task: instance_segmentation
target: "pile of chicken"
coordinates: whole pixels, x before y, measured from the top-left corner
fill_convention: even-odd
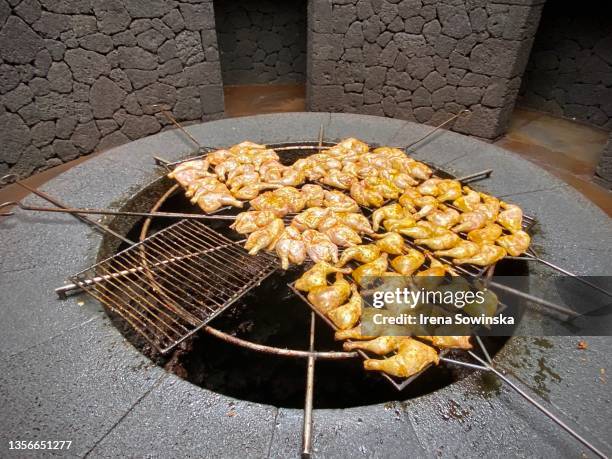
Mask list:
[[[457,274],[452,266],[465,264],[489,266],[508,255],[517,256],[529,249],[530,237],[522,228],[522,210],[518,207],[472,189],[455,180],[432,177],[432,170],[426,165],[409,157],[401,150],[389,147],[370,149],[368,145],[354,138],[349,138],[330,148],[298,160],[289,166],[282,165],[277,154],[264,146],[248,142],[211,153],[204,159],[182,163],[168,176],[177,180],[186,190],[186,195],[206,212],[213,212],[224,206],[244,207],[243,200],[249,200],[250,210],[238,214],[231,228],[248,236],[245,247],[253,256],[262,250],[275,251],[284,270],[292,264],[301,265],[308,257],[316,264],[296,282],[296,288],[307,293],[310,303],[337,326],[336,339],[345,341],[346,350],[361,349],[389,358],[365,360],[365,369],[383,371],[394,376],[407,377],[438,361],[438,352],[421,341],[427,341],[437,348],[471,348],[468,336],[422,336],[417,338],[386,336],[375,338],[361,335],[359,323],[362,305],[359,291],[371,277],[413,276],[430,278]],[[421,251],[407,246],[405,237],[412,239]],[[362,213],[361,208],[374,210],[369,219]],[[335,280],[331,285],[326,278],[335,273]],[[351,283],[343,276],[349,274],[353,277]]]

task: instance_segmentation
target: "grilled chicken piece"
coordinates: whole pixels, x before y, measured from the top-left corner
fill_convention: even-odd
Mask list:
[[[484,227],[480,229],[470,231],[467,235],[468,239],[479,244],[492,244],[501,236],[503,231],[501,227],[494,223],[489,223]]]
[[[439,234],[433,236],[428,238],[420,239],[416,239],[415,243],[419,245],[424,245],[434,250],[440,250],[449,249],[457,245],[461,240],[459,236],[449,230],[445,230],[444,232],[440,231],[439,230]]]
[[[400,194],[402,190],[399,188],[391,181],[382,177],[369,177],[364,180],[366,187],[378,191],[382,195],[384,199],[398,199]]]
[[[415,226],[408,228],[399,229],[399,233],[407,236],[413,239],[423,239],[431,237],[435,235],[438,230],[439,232],[439,227],[428,221],[421,220],[417,222]]]
[[[356,260],[361,263],[369,263],[377,259],[380,255],[380,251],[379,247],[373,244],[367,245],[358,245],[346,248],[341,255],[337,266],[342,267],[347,263],[352,260]]]
[[[345,303],[351,292],[351,284],[345,280],[342,273],[336,273],[336,280],[332,285],[328,286],[327,285],[315,287],[309,290],[307,297],[310,303],[314,305],[319,311],[326,315],[332,310]]]
[[[402,172],[396,172],[393,170],[382,170],[380,176],[388,180],[401,190],[405,189],[412,186],[418,185],[419,182],[413,178],[409,174]]]
[[[219,181],[216,177],[206,176],[208,177],[200,177],[196,179],[187,186],[185,194],[186,197],[191,198],[190,200],[194,205],[197,201],[197,197],[194,199],[194,195],[198,194],[202,194],[206,192],[222,192],[230,194],[226,186]]]
[[[362,240],[358,233],[351,228],[341,223],[337,223],[326,230],[324,232],[330,239],[333,243],[340,247],[348,247],[356,245],[361,244]]]
[[[259,195],[262,190],[269,189],[278,188],[280,185],[271,184],[267,183],[251,183],[231,192],[238,199],[251,200],[255,198]]]
[[[264,181],[276,180],[281,179],[286,168],[283,164],[276,160],[271,160],[264,163],[260,165],[259,170],[260,175]]]
[[[251,208],[258,210],[265,210],[273,212],[278,217],[282,217],[290,212],[290,205],[284,197],[274,194],[270,191],[263,193],[254,199],[250,201]]]
[[[479,193],[473,190],[466,186],[464,186],[462,190],[466,193],[463,196],[459,197],[453,201],[453,204],[463,212],[470,212],[474,210],[477,205],[481,202]]]
[[[439,364],[439,359],[438,354],[433,348],[413,339],[408,339],[401,342],[396,355],[385,359],[368,359],[364,361],[364,368],[367,370],[381,371],[393,376],[407,378],[418,373],[431,364]]]
[[[439,194],[437,197],[438,201],[442,202],[451,201],[457,199],[462,196],[462,190],[460,182],[454,180],[446,179],[441,182],[438,186]]]
[[[235,221],[230,227],[240,234],[248,234],[253,232],[266,226],[273,221],[276,217],[273,212],[267,211],[246,211],[248,212],[243,212],[237,215]]]
[[[352,175],[337,169],[330,171],[319,180],[322,183],[342,190],[346,190],[350,189],[352,182],[356,180],[356,177]]]
[[[241,208],[243,207],[243,203],[232,196],[227,188],[224,184],[219,183],[212,191],[208,191],[198,190],[191,199],[191,202],[195,202],[204,212],[209,213],[213,212],[224,206],[232,206]]]
[[[411,215],[407,215],[399,219],[388,219],[384,220],[383,225],[386,230],[390,232],[398,232],[404,229],[413,227],[416,223],[415,219]]]
[[[335,332],[334,337],[335,341],[342,341],[350,339],[361,340],[370,340],[376,338],[373,336],[361,335],[361,324],[354,327],[346,330],[339,330]]]
[[[470,336],[418,336],[418,338],[428,341],[435,347],[439,349],[459,349],[468,350],[473,348],[470,342]]]
[[[393,336],[381,336],[374,339],[367,341],[347,342],[343,343],[343,348],[345,351],[362,350],[370,352],[382,356],[387,355],[397,350],[402,343],[407,340],[411,340],[411,337]]]
[[[426,218],[429,221],[440,227],[449,228],[454,225],[460,221],[460,214],[454,209],[448,207],[444,205],[439,205],[439,207],[429,213]]]
[[[195,179],[209,176],[213,176],[215,175],[207,171],[210,164],[208,160],[194,160],[182,163],[178,165],[167,175],[169,178],[177,180],[182,187],[187,188]]]
[[[505,257],[507,253],[504,248],[489,244],[482,244],[478,253],[472,257],[453,259],[453,264],[471,264],[481,266],[488,266],[500,260]]]
[[[324,219],[331,213],[330,209],[318,207],[312,207],[303,211],[294,217],[291,224],[300,231],[304,231],[308,229],[316,229],[322,221]]]
[[[246,164],[239,167],[231,171],[227,175],[227,179],[225,183],[232,191],[241,187],[248,184],[261,182],[261,178],[259,173],[252,164]]]
[[[226,160],[218,164],[214,167],[214,171],[217,176],[219,180],[224,181],[227,179],[227,175],[232,171],[240,167],[241,163],[234,157]]]
[[[524,253],[528,250],[530,244],[531,238],[526,232],[522,230],[518,230],[512,234],[503,236],[497,239],[496,243],[502,247],[507,250],[508,254],[512,256],[518,256]]]
[[[302,240],[305,242],[308,255],[315,263],[326,261],[325,262],[337,263],[338,259],[338,247],[332,242],[328,236],[315,230],[305,230],[302,234]]]
[[[358,213],[346,212],[334,212],[335,216],[338,221],[359,233],[368,234],[374,233],[367,217],[362,214]]]
[[[351,198],[343,193],[339,191],[327,191],[327,189],[324,193],[324,206],[335,211],[342,212],[358,212],[359,208],[358,204]]]
[[[460,223],[453,227],[452,230],[457,233],[462,232],[468,232],[482,228],[488,223],[488,217],[484,213],[477,211],[470,212],[465,212],[460,215]]]
[[[411,187],[404,188],[404,193],[399,197],[398,201],[400,205],[401,205],[411,213],[416,213],[416,207],[415,200],[423,197],[416,189]]]
[[[477,254],[480,249],[479,245],[473,242],[463,240],[454,247],[446,250],[438,250],[433,253],[437,256],[455,258],[468,258],[473,256]]]
[[[306,197],[296,188],[292,186],[283,186],[273,192],[274,195],[283,199],[288,203],[289,212],[294,213],[302,211],[306,205]]]
[[[501,202],[500,205],[504,210],[497,215],[497,222],[507,229],[512,232],[516,232],[522,230],[522,223],[523,213],[520,207],[512,204]]]
[[[421,180],[427,180],[432,175],[433,171],[425,164],[418,161],[411,160],[405,163],[403,171],[408,173],[408,174],[416,179]]]
[[[211,165],[215,166],[228,159],[233,158],[234,154],[228,150],[217,150],[210,153],[206,156],[206,160],[210,162]]]
[[[344,269],[333,266],[325,262],[317,262],[313,267],[308,270],[296,281],[295,286],[298,290],[305,291],[309,291],[317,287],[327,286],[327,276],[332,273],[341,273],[348,274],[351,270],[347,268]]]
[[[382,206],[385,200],[381,192],[375,189],[373,189],[367,186],[364,181],[354,181],[350,189],[350,194],[356,203],[365,207],[372,208],[377,208]]]
[[[435,178],[430,178],[419,185],[416,189],[421,195],[426,196],[438,196],[441,191],[438,186],[443,182],[443,179]]]
[[[379,277],[387,271],[388,261],[388,257],[387,253],[383,253],[375,260],[369,263],[364,264],[355,269],[352,273],[352,277],[356,280],[359,285],[363,286],[368,283],[369,277]]]
[[[303,195],[306,199],[306,208],[317,207],[323,207],[324,203],[324,190],[321,186],[317,185],[309,184],[305,184],[300,190]]]
[[[275,250],[281,261],[281,266],[283,270],[288,269],[290,263],[300,265],[304,262],[307,255],[305,244],[302,239],[302,236],[298,230],[290,226],[286,228],[278,239],[275,246]]]
[[[425,257],[422,253],[415,249],[409,248],[407,255],[401,255],[392,259],[390,263],[394,270],[402,275],[409,276],[413,274],[424,263]]]
[[[282,176],[277,178],[267,179],[270,183],[278,184],[285,186],[295,186],[300,185],[305,181],[305,176],[303,172],[297,169],[294,169],[290,167],[285,167],[282,173]]]
[[[428,286],[432,288],[440,283],[447,272],[454,276],[455,273],[453,269],[448,265],[439,261],[434,258],[429,254],[426,254],[430,261],[430,267],[424,270],[417,273],[415,276],[425,278],[430,277],[435,278],[432,283],[428,283],[425,281],[420,281],[419,285]]]
[[[347,303],[329,311],[327,315],[329,318],[336,326],[340,330],[346,330],[354,327],[361,317],[362,311],[362,298],[354,284],[351,287],[352,295]]]
[[[426,216],[433,211],[438,207],[439,203],[435,197],[431,196],[422,196],[414,199],[413,201],[415,205],[420,210],[412,216],[418,220]]]
[[[383,220],[390,219],[400,219],[404,216],[406,212],[404,208],[398,203],[393,203],[380,208],[373,212],[372,217],[372,222],[374,231],[378,231],[380,224]]]
[[[276,243],[285,228],[283,221],[279,218],[276,218],[265,227],[251,233],[246,242],[244,247],[248,250],[250,255],[256,255],[261,250],[265,248],[269,250],[273,250]]]
[[[488,218],[491,222],[495,221],[499,213],[500,205],[500,201],[496,198],[492,196],[488,195],[484,193],[479,193],[483,203],[476,205],[474,210],[483,212]]]
[[[406,252],[406,247],[404,239],[400,234],[393,232],[389,232],[382,235],[374,235],[374,237],[379,239],[375,243],[377,247],[379,247],[381,251],[391,255],[400,255]]]

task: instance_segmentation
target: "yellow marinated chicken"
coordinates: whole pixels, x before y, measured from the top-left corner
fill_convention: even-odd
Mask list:
[[[248,250],[250,255],[256,255],[261,250],[265,248],[268,250],[273,250],[278,239],[282,233],[285,227],[283,222],[280,218],[276,218],[266,226],[251,233],[248,238],[244,246],[246,250]]]
[[[243,186],[231,192],[236,199],[249,200],[255,199],[258,195],[259,197],[260,192],[267,189],[271,189],[278,188],[279,185],[277,185],[266,183],[252,183]]]
[[[351,339],[360,340],[370,340],[375,338],[374,336],[362,335],[361,332],[361,324],[354,327],[346,330],[337,330],[334,335],[334,339],[337,341],[342,341]]]
[[[441,191],[438,186],[443,182],[443,179],[437,178],[430,178],[419,185],[415,188],[421,195],[426,196],[438,196]]]
[[[362,240],[358,233],[353,229],[341,223],[337,223],[324,231],[323,234],[327,235],[333,243],[340,247],[348,247],[356,245],[361,244]]]
[[[413,217],[409,215],[405,215],[405,216],[399,219],[388,219],[384,220],[383,225],[385,229],[389,232],[398,232],[405,229],[415,226],[416,221]]]
[[[302,234],[302,239],[306,246],[307,253],[311,260],[317,263],[323,261],[333,263],[337,263],[338,259],[338,247],[332,242],[328,236],[315,230],[305,230]]]
[[[403,171],[407,173],[414,178],[420,180],[426,180],[431,176],[433,172],[428,166],[421,162],[413,160],[404,162]]]
[[[464,185],[463,190],[465,194],[458,198],[453,201],[454,206],[458,208],[463,212],[472,212],[481,201],[479,193]]]
[[[413,239],[423,239],[428,238],[433,236],[441,229],[429,221],[420,220],[412,227],[408,228],[404,228],[399,231],[400,233]]]
[[[450,228],[451,227],[460,221],[460,216],[459,212],[453,209],[441,204],[437,208],[427,214],[427,220],[438,226],[446,228]]]
[[[457,233],[462,232],[468,232],[482,228],[488,223],[488,217],[484,213],[477,211],[473,211],[469,212],[465,212],[460,215],[459,223],[451,229],[452,231]]]
[[[361,181],[354,181],[351,186],[350,190],[350,194],[354,201],[360,205],[369,208],[379,208],[385,203],[385,199],[382,193],[377,189],[367,186],[363,180]]]
[[[436,209],[440,204],[435,197],[431,196],[421,196],[413,200],[415,206],[419,209],[417,213],[412,216],[418,220],[425,217],[430,213]]]
[[[351,329],[360,319],[362,312],[362,298],[355,285],[351,285],[351,296],[348,302],[328,312],[327,316],[336,326],[340,330],[344,330]]]
[[[316,287],[327,286],[327,276],[332,273],[341,273],[346,274],[350,273],[350,269],[344,269],[333,266],[325,262],[317,262],[313,267],[308,270],[296,281],[295,286],[298,290],[305,291],[309,291]]]
[[[342,253],[336,266],[341,267],[350,261],[355,260],[361,263],[369,263],[380,257],[380,248],[372,243],[368,245],[358,245],[346,248]]]
[[[373,212],[372,217],[372,226],[374,231],[378,231],[381,222],[387,219],[399,220],[405,216],[406,210],[401,205],[397,203],[393,203],[380,208]]]
[[[383,359],[368,359],[364,361],[364,368],[367,370],[381,371],[393,376],[407,378],[418,373],[431,364],[439,364],[439,358],[435,349],[425,344],[413,339],[402,340],[398,348],[397,354],[391,357]]]
[[[359,210],[358,204],[350,197],[339,191],[327,191],[327,189],[324,193],[324,206],[338,212],[358,212]]]
[[[322,221],[329,216],[332,211],[330,209],[319,207],[311,207],[301,212],[294,217],[292,221],[291,225],[300,231],[304,231],[308,229],[317,229]]]
[[[505,249],[512,256],[518,256],[524,253],[528,250],[531,240],[530,236],[526,232],[522,230],[516,230],[513,234],[500,237],[496,240],[497,244]]]
[[[420,268],[425,261],[425,256],[419,251],[415,249],[409,248],[407,254],[398,256],[392,259],[390,263],[394,270],[401,274],[401,275],[408,276],[412,275],[416,270]]]
[[[289,226],[288,225],[278,239],[275,246],[275,250],[281,261],[281,266],[283,270],[288,269],[289,265],[292,264],[301,265],[305,260],[307,255],[306,246],[299,231],[293,227]]]
[[[387,355],[397,350],[404,341],[411,340],[411,337],[393,336],[381,336],[368,341],[363,341],[347,342],[343,343],[343,348],[345,351],[362,350],[370,352],[382,356]]]
[[[265,210],[273,212],[278,217],[282,217],[289,213],[291,207],[289,202],[284,197],[277,195],[270,191],[261,194],[250,202],[251,208],[255,210]]]
[[[306,197],[296,188],[292,186],[283,186],[272,192],[274,196],[280,197],[285,200],[288,204],[288,208],[290,213],[296,213],[301,211],[305,208],[306,204]]]
[[[520,231],[522,228],[522,223],[523,213],[520,207],[512,204],[501,202],[500,205],[503,210],[497,217],[497,222],[507,229],[512,232]]]
[[[499,213],[500,205],[500,201],[496,198],[492,196],[488,195],[484,193],[479,193],[483,203],[476,205],[474,210],[482,211],[488,217],[489,221],[493,222],[497,217]]]
[[[456,246],[462,239],[456,234],[449,230],[444,231],[438,231],[438,234],[428,238],[420,239],[416,239],[415,242],[418,245],[424,245],[434,250],[442,250],[449,249]]]
[[[248,212],[243,212],[237,215],[235,221],[230,227],[240,234],[248,234],[253,232],[266,226],[273,221],[276,217],[274,213],[269,211],[246,211]]]
[[[438,201],[443,202],[450,201],[454,201],[462,196],[462,188],[460,182],[453,180],[447,179],[439,183],[437,188],[438,188],[439,193],[437,196]]]
[[[317,310],[326,315],[332,310],[344,304],[349,297],[351,290],[351,286],[348,281],[345,280],[342,273],[336,273],[336,280],[332,285],[328,285],[315,287],[309,290],[307,297],[310,303],[314,305]]]
[[[382,195],[384,199],[395,199],[399,198],[400,193],[402,190],[389,180],[382,177],[369,177],[364,179],[364,182],[367,188],[372,189],[378,191]]]
[[[366,284],[368,284],[371,277],[379,277],[387,271],[388,263],[388,257],[387,253],[383,253],[375,260],[369,263],[364,264],[353,270],[351,275],[359,285],[363,286]]]
[[[197,199],[197,204],[205,213],[211,213],[216,211],[225,206],[231,206],[241,208],[243,207],[243,203],[232,196],[228,191],[227,193],[223,192],[209,192],[199,195]]]
[[[323,207],[324,203],[324,190],[321,186],[312,184],[307,184],[302,186],[300,190],[302,194],[306,200],[306,208],[317,207]]]
[[[470,342],[470,336],[417,336],[419,338],[432,343],[431,344],[435,347],[439,349],[459,349],[468,350],[473,348]]]
[[[475,242],[479,244],[492,244],[501,236],[503,231],[501,227],[494,223],[488,223],[485,227],[468,232],[467,236],[469,240]]]
[[[471,257],[477,254],[480,249],[479,245],[473,242],[469,241],[461,240],[457,245],[452,248],[445,250],[438,250],[433,253],[437,256],[443,257],[458,258],[466,258]]]
[[[505,257],[507,253],[504,248],[490,244],[483,244],[479,246],[479,251],[477,254],[470,257],[464,258],[453,259],[453,264],[471,264],[481,266],[488,266],[500,260]]]
[[[407,250],[404,238],[400,234],[393,232],[389,232],[381,235],[376,234],[374,237],[377,238],[375,245],[383,252],[387,253],[391,255],[399,255],[403,254]]]
[[[323,177],[319,179],[319,182],[324,184],[330,186],[343,190],[349,190],[352,183],[356,180],[355,176],[340,170],[334,169],[335,170],[328,171]]]

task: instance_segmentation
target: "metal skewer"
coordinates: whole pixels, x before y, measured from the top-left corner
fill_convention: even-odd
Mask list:
[[[474,181],[478,181],[487,178],[489,178],[493,172],[493,169],[488,169],[468,175],[454,179],[456,180],[463,183],[469,183]]]
[[[198,219],[218,219],[233,220],[237,217],[228,215],[214,216],[203,214],[189,214],[173,212],[142,212],[120,211],[102,209],[82,208],[56,208],[33,206],[26,205],[19,202],[5,202],[0,205],[0,210],[6,207],[16,206],[23,210],[31,211],[50,212],[60,213],[81,214],[107,215],[122,216],[162,217],[163,218]],[[14,212],[10,212],[0,213],[3,216],[9,216],[14,215]]]
[[[514,288],[492,281],[488,284],[490,288],[501,290],[516,296],[523,298],[540,305],[551,310],[562,313],[575,318],[582,315],[570,309],[556,304],[546,300],[542,299],[530,294],[526,293]]]
[[[215,147],[204,146],[191,134],[177,121],[174,117],[163,105],[159,104],[153,104],[150,108],[160,109],[160,112],[177,128],[182,132],[197,146],[199,151],[203,152],[207,150],[215,150]]]
[[[302,458],[311,458],[313,418],[312,420],[313,408],[314,382],[315,360],[314,354],[315,328],[315,316],[314,312],[311,312],[311,316],[309,342],[309,350],[310,354],[307,361],[306,386],[303,426],[303,441]]]
[[[41,191],[35,189],[21,182],[16,174],[9,174],[0,178],[0,183],[8,183],[12,178],[15,184],[47,201],[61,209],[68,209],[69,207],[56,199]],[[74,216],[78,219],[88,224],[93,226],[102,231],[108,233],[128,244],[133,245],[136,243],[134,242],[111,229],[107,226],[83,215],[80,215],[75,213]]]
[[[432,135],[440,129],[464,114],[471,113],[466,109],[461,111],[447,120],[437,126],[428,133],[415,141],[414,141],[403,148],[407,150],[413,146],[421,142]]]

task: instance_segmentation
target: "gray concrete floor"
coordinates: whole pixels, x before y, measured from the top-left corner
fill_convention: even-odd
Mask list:
[[[496,145],[516,153],[550,172],[575,188],[596,205],[612,217],[612,192],[593,182],[592,178],[600,155],[607,140],[608,135],[607,131],[573,121],[530,110],[517,108],[514,113],[507,134],[495,142]],[[254,85],[252,86],[226,86],[225,91],[226,114],[230,117],[235,117],[266,113],[305,111],[305,85]],[[30,177],[25,182],[36,188],[52,178],[94,156],[95,154],[74,160]],[[15,185],[10,185],[0,190],[0,203],[8,201],[19,201],[29,194]]]

